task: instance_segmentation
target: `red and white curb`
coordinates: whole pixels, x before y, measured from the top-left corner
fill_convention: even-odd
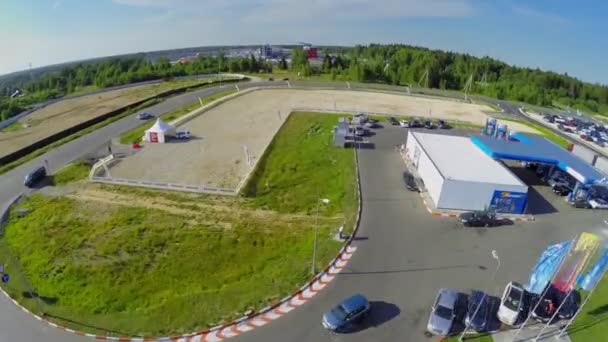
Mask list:
[[[441,217],[457,218],[459,216],[458,214],[438,212],[439,211],[433,211],[428,204],[423,194],[421,193],[420,192],[420,196],[426,209],[432,216]],[[506,219],[509,219],[518,222],[528,222],[533,221],[535,220],[534,216],[526,217],[521,217],[502,215],[498,215],[498,217]]]
[[[130,337],[124,336],[120,337],[100,335],[86,333],[61,326],[31,312],[21,305],[0,287],[0,291],[18,307],[27,314],[48,325],[70,333],[100,340],[142,342],[212,342],[219,341],[236,336],[267,324],[283,316],[298,307],[304,304],[324,288],[341,272],[358,248],[351,245],[359,227],[361,212],[361,195],[358,165],[358,156],[355,149],[355,164],[357,184],[357,191],[359,199],[357,212],[353,232],[340,250],[337,255],[321,273],[317,274],[313,279],[294,293],[284,298],[277,303],[267,307],[251,315],[242,317],[234,321],[205,330],[179,336],[155,337]],[[10,206],[6,210],[10,210]]]

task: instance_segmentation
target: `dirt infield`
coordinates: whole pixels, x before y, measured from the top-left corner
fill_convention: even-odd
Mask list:
[[[305,90],[270,89],[256,91],[243,95],[218,106],[185,123],[183,127],[191,131],[194,138],[187,142],[172,142],[164,144],[148,144],[139,152],[123,160],[111,168],[111,176],[116,177],[195,185],[203,184],[234,189],[251,169],[287,116],[294,109],[309,109],[355,111],[384,112],[406,115],[428,116],[430,107],[433,118],[467,121],[482,125],[487,117],[483,110],[490,110],[483,106],[456,102],[369,92],[329,90]],[[251,162],[248,166],[244,145],[248,151]],[[530,131],[528,127],[522,126],[522,130]]]
[[[7,155],[25,146],[68,128],[88,120],[168,90],[174,88],[196,83],[192,81],[177,81],[157,84],[137,86],[100,93],[61,101],[34,112],[18,121],[18,123],[29,127],[7,132],[0,132],[0,157]]]

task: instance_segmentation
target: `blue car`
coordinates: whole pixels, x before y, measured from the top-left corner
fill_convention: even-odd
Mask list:
[[[468,305],[468,309],[466,318],[465,322],[467,327],[471,328],[478,332],[483,332],[487,330],[487,327],[490,316],[490,297],[482,292],[480,291],[473,290],[469,298]]]
[[[369,301],[362,294],[356,294],[346,299],[324,314],[322,320],[322,324],[326,329],[337,332],[346,331],[353,324],[359,321],[367,315],[371,308]]]

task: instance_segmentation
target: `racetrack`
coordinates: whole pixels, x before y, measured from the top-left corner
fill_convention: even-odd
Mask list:
[[[547,243],[573,237],[573,229],[582,229],[579,217],[573,214],[541,217],[533,224],[519,224],[512,228],[483,233],[476,230],[465,232],[451,228],[449,219],[432,218],[426,214],[419,199],[412,194],[403,191],[401,180],[402,165],[392,149],[396,141],[379,135],[371,139],[378,141],[377,150],[360,151],[363,199],[362,224],[357,243],[359,248],[348,265],[348,269],[308,303],[275,322],[238,337],[233,341],[366,341],[370,340],[385,341],[425,341],[421,328],[426,322],[430,302],[439,286],[490,286],[488,278],[493,265],[487,254],[490,249],[496,248],[503,259],[503,265],[497,281],[493,286],[493,293],[508,280],[522,280],[538,253],[538,249]],[[56,170],[71,161],[99,150],[104,150],[109,139],[141,124],[133,115],[77,139],[2,175],[0,179],[0,203],[4,203],[24,190],[21,181],[27,172],[48,160],[51,170]],[[387,312],[371,321],[372,325],[353,335],[331,336],[320,327],[320,314],[340,300],[354,291],[363,292]],[[65,333],[35,320],[21,311],[4,297],[0,295],[0,341],[45,341],[56,342],[87,341],[87,338]],[[216,87],[174,97],[146,110],[157,115],[221,90]],[[603,225],[602,213],[588,211],[584,220],[591,227]],[[277,82],[249,83],[245,86],[277,85]],[[395,135],[403,132],[396,128]]]

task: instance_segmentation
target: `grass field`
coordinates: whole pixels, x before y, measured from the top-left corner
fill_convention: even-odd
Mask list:
[[[608,321],[608,278],[605,274],[604,277],[579,315],[569,329],[569,336],[573,342],[601,341],[607,341]],[[584,299],[587,294],[583,294]]]
[[[120,143],[125,144],[129,144],[136,141],[141,141],[145,131],[151,127],[155,122],[155,120],[151,120],[131,130],[124,133],[120,136]],[[160,116],[165,122],[169,122],[178,118],[202,106],[199,101],[198,101],[185,105],[173,111]],[[204,106],[220,98],[237,92],[236,88],[219,92],[201,99]]]
[[[330,204],[323,205],[327,213],[333,215],[343,212],[348,212],[345,218],[345,230],[352,228],[357,201],[355,190],[355,172],[353,159],[354,151],[350,149],[342,149],[334,148],[332,143],[333,135],[332,130],[340,118],[334,114],[328,114],[301,112],[294,112],[286,121],[259,162],[252,179],[244,188],[243,193],[252,199],[252,204],[259,208],[288,213],[304,212],[313,215],[320,197],[330,199]]]
[[[11,260],[8,245],[20,262],[7,262],[7,271],[13,273],[14,280],[5,285],[5,289],[16,299],[35,312],[45,312],[47,316],[64,325],[89,332],[119,335],[161,335],[187,333],[239,317],[247,310],[258,310],[292,292],[309,279],[315,217],[316,189],[322,189],[321,196],[330,198],[333,202],[320,210],[317,268],[321,268],[333,257],[341,245],[333,236],[346,217],[355,217],[353,150],[333,149],[326,132],[337,119],[336,115],[300,114],[292,117],[281,131],[277,146],[268,150],[263,169],[258,170],[254,183],[269,182],[276,185],[255,197],[219,197],[82,183],[80,190],[61,197],[32,196],[11,213],[5,236],[0,241],[0,259]],[[315,165],[326,172],[330,166],[339,171],[318,180],[302,176],[301,172]],[[310,160],[304,165],[294,165],[292,157],[305,153]],[[288,169],[301,171],[285,173],[274,170],[278,161],[286,161]],[[287,210],[281,208],[281,198],[290,204]],[[20,209],[27,208],[28,214],[19,218]]]
[[[57,171],[52,177],[52,183],[55,185],[63,185],[72,182],[81,180],[86,179],[92,166],[87,163],[83,161],[78,161],[73,163],[72,163]]]
[[[563,148],[567,148],[570,143],[568,140],[558,135],[549,129],[542,125],[523,120],[519,120],[507,119],[501,117],[499,120],[504,121],[516,122],[524,125],[534,129],[538,131],[547,138]]]

